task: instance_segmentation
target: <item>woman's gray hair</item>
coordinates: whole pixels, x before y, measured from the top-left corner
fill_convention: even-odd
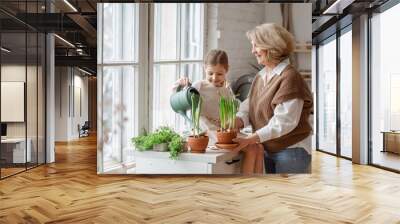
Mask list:
[[[254,28],[246,33],[249,40],[254,42],[255,46],[261,48],[259,49],[267,50],[267,60],[271,62],[279,62],[286,58],[290,56],[290,54],[294,51],[295,47],[295,41],[293,35],[289,32],[283,27],[279,25],[272,23],[265,23]]]

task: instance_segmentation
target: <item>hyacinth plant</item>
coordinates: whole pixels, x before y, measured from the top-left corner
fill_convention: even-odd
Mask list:
[[[239,105],[238,101],[233,97],[228,97],[220,96],[219,108],[220,122],[221,131],[224,132],[229,131],[235,128],[236,113],[237,113]]]
[[[192,104],[192,108],[191,112],[192,122],[193,136],[197,138],[202,135],[201,131],[200,126],[200,117],[202,102],[202,98],[198,95],[194,95],[194,93],[191,97]]]

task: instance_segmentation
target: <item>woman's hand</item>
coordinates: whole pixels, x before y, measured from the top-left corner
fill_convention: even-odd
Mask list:
[[[236,117],[235,120],[235,129],[239,130],[243,128],[244,128],[244,124],[243,120],[239,117]]]
[[[249,145],[259,143],[260,141],[260,140],[259,136],[255,133],[252,134],[244,138],[240,137],[233,139],[233,141],[240,144],[235,148],[231,151],[237,152],[241,151],[241,150]]]

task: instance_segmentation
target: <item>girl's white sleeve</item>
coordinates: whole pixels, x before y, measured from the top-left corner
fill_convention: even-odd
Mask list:
[[[200,91],[202,80],[197,80],[199,81],[195,81],[191,86],[197,90]]]
[[[199,91],[201,86],[201,80],[197,80],[199,81],[195,81],[192,85],[191,83],[191,86]],[[179,86],[179,80],[178,80],[173,84],[172,88],[172,92],[174,93],[178,91],[177,90]]]

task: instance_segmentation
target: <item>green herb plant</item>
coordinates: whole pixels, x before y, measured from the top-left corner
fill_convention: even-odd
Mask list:
[[[161,127],[153,133],[148,133],[150,134],[145,133],[142,135],[135,137],[131,139],[133,145],[140,151],[144,151],[151,150],[155,145],[164,143],[168,143],[168,149],[170,153],[170,159],[177,159],[183,147],[183,138],[177,133],[168,127]]]
[[[219,107],[220,126],[222,131],[224,132],[229,131],[235,128],[236,114],[238,110],[239,104],[239,102],[233,97],[228,97],[220,96]]]

